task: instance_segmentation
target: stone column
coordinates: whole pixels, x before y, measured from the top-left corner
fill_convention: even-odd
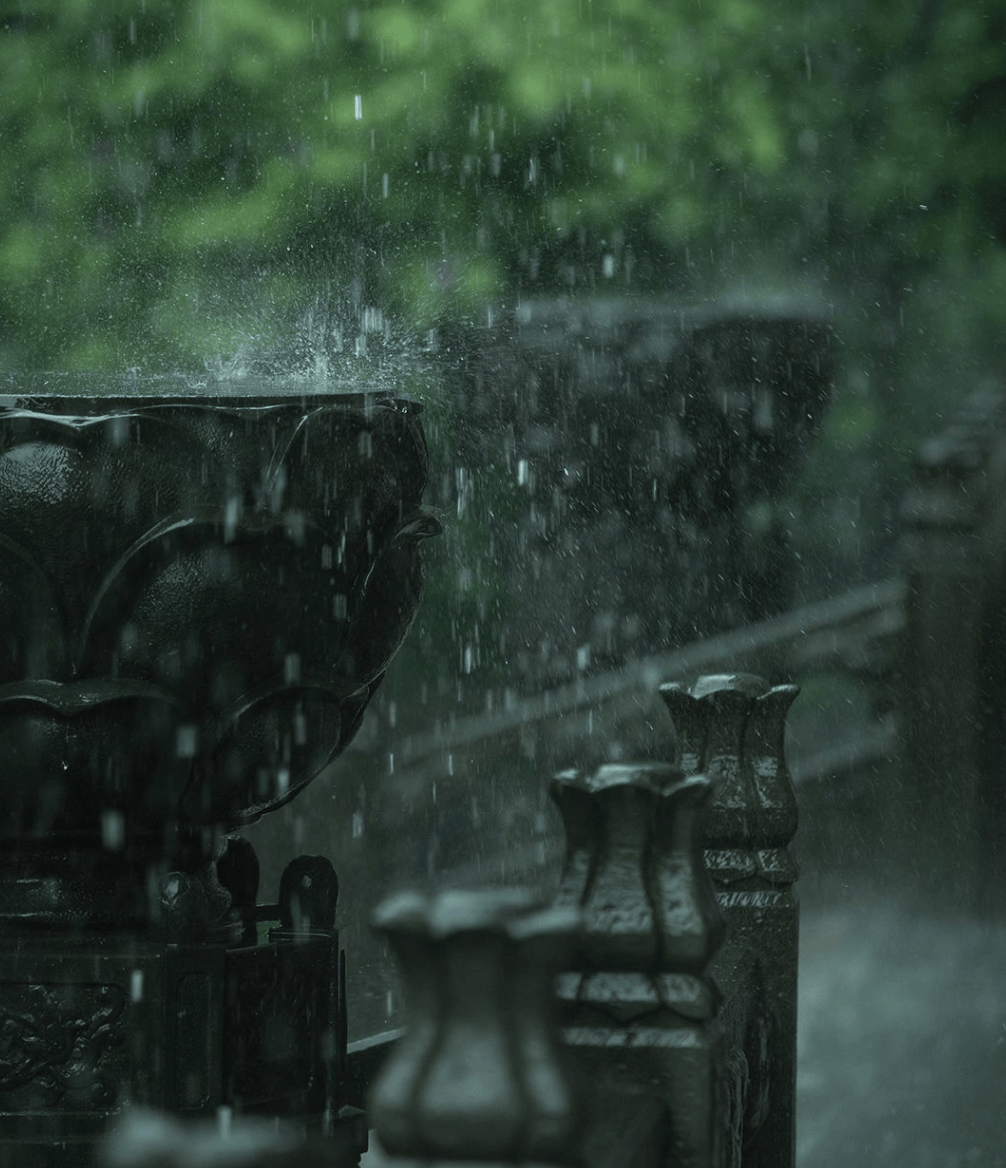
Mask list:
[[[795,686],[770,686],[760,678],[744,674],[703,676],[691,687],[665,683],[660,691],[674,721],[677,738],[677,762],[686,774],[704,773],[716,787],[704,827],[705,856],[729,930],[729,944],[714,968],[725,985],[747,984],[748,1011],[740,1044],[748,1078],[743,1137],[745,1168],[791,1168],[795,1152],[796,1026],[799,916],[793,886],[798,870],[787,848],[797,827],[797,802],[784,755],[785,716],[798,691]]]

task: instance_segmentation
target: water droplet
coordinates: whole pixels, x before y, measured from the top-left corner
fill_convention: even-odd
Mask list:
[[[108,851],[120,851],[124,844],[125,828],[124,817],[120,811],[110,809],[104,811],[102,815],[102,844]]]
[[[179,759],[194,758],[198,750],[198,728],[193,725],[180,725],[176,732],[176,755]]]

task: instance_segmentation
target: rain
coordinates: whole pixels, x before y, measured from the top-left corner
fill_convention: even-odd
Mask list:
[[[226,1163],[228,1142],[260,1138],[279,1164],[310,1118],[325,1138],[358,1138],[329,1085],[410,1020],[393,934],[371,927],[386,898],[413,894],[432,937],[452,891],[524,887],[551,903],[570,860],[554,775],[688,761],[660,685],[745,674],[801,688],[786,717],[785,748],[801,823],[792,844],[801,907],[794,1157],[778,1149],[778,1164],[995,1165],[1003,1163],[1005,799],[1002,794],[1006,554],[1004,396],[1006,21],[993,5],[802,2],[773,14],[751,0],[661,6],[596,0],[232,4],[217,0],[86,1],[0,13],[0,751],[5,777],[0,895],[0,1165],[20,1165],[37,1129],[45,1164],[120,1121],[107,1163]],[[305,1022],[292,1021],[294,986],[306,986]],[[363,1164],[387,1163],[374,1140]]]

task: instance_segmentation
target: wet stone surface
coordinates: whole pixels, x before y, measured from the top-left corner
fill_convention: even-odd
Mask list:
[[[882,1165],[886,1168],[999,1168],[1006,1163],[1006,920],[983,920],[971,915],[929,911],[898,895],[836,877],[804,902],[801,936],[797,1109],[797,1168],[847,1168],[848,1164]]]

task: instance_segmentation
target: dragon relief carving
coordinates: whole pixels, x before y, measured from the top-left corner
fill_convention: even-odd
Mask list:
[[[125,996],[121,987],[110,984],[37,984],[8,982],[0,986],[0,1109],[7,1111],[38,1107],[103,1108],[116,1103],[118,1076],[114,1073],[115,1050],[123,1045]]]

